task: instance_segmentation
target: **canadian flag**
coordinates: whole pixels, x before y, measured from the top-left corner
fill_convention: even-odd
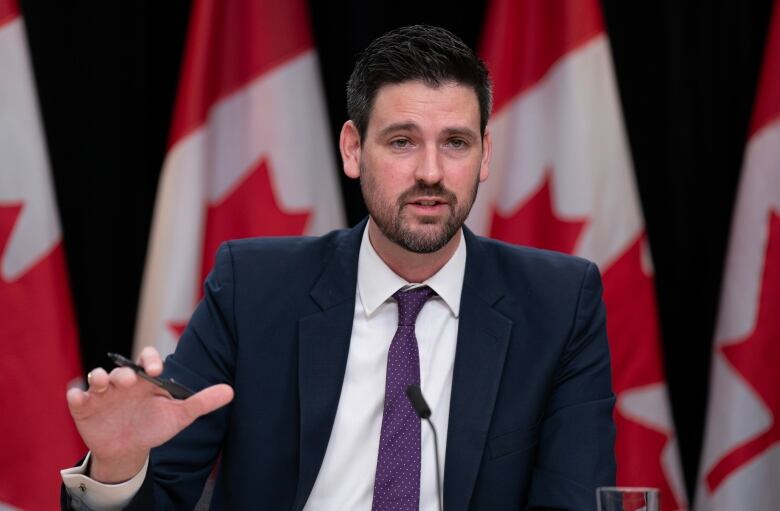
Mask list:
[[[196,0],[193,4],[176,106],[172,123],[170,147],[165,160],[156,203],[136,330],[135,353],[148,344],[157,347],[163,355],[171,353],[201,293],[201,283],[212,265],[218,244],[228,239],[255,236],[320,234],[343,225],[343,215],[318,66],[304,1],[240,0]]]
[[[493,0],[487,14],[482,50],[494,82],[494,114],[490,124],[495,150],[491,165],[491,177],[482,186],[468,223],[475,231],[511,242],[575,254],[596,262],[602,271],[613,372],[613,386],[617,396],[615,419],[617,427],[617,484],[660,487],[664,511],[687,507],[674,427],[669,407],[660,345],[652,267],[612,65],[610,50],[598,0]]]
[[[773,17],[769,29],[763,64],[735,208],[713,349],[709,405],[700,475],[695,504],[697,510],[766,510],[780,508],[780,347],[780,0],[775,0]]]
[[[81,383],[81,371],[75,322],[70,298],[62,240],[32,73],[28,58],[24,25],[15,0],[0,0],[0,166],[0,408],[2,416],[0,423],[0,509],[49,510],[59,506],[60,469],[71,464],[83,454],[84,448],[68,410],[65,395],[68,386]]]

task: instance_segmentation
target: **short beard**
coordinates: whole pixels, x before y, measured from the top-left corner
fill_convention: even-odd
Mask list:
[[[433,253],[443,248],[455,235],[463,225],[476,198],[479,182],[478,176],[471,195],[467,202],[460,206],[454,193],[446,189],[439,183],[432,185],[417,183],[398,197],[395,210],[391,204],[382,204],[377,192],[377,187],[371,171],[367,172],[365,167],[361,162],[360,169],[360,184],[365,203],[372,219],[385,237],[406,250],[420,254]],[[415,198],[423,196],[437,196],[446,200],[451,213],[439,230],[435,228],[435,223],[431,222],[432,229],[421,232],[417,232],[404,225],[404,206]]]

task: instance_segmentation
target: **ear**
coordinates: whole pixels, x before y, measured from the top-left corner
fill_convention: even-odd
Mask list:
[[[479,178],[480,182],[486,181],[489,175],[489,165],[492,153],[492,137],[488,126],[482,139],[482,147],[483,153],[480,168]]]
[[[343,171],[349,177],[355,179],[359,178],[360,174],[360,164],[361,142],[359,132],[354,124],[351,120],[344,123],[340,134],[339,145],[341,155],[343,163]]]

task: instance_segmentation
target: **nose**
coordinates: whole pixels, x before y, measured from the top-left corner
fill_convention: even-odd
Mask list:
[[[422,157],[416,168],[415,177],[419,183],[434,184],[441,182],[443,175],[440,156],[435,145],[430,145],[422,152]]]

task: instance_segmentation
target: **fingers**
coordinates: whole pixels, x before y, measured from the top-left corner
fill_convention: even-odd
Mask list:
[[[231,402],[234,396],[234,391],[229,385],[223,384],[218,384],[206,388],[198,392],[184,401],[183,403],[191,421],[201,416],[209,413]]]
[[[109,375],[109,380],[112,385],[121,388],[127,388],[135,384],[139,380],[135,373],[132,369],[124,367],[113,369]]]
[[[68,390],[66,394],[66,399],[71,411],[75,411],[85,406],[92,396],[104,396],[112,385],[119,385],[125,387],[133,383],[136,379],[135,374],[129,369],[130,375],[123,372],[119,374],[115,374],[117,370],[112,371],[110,375],[102,368],[96,368],[87,374],[88,387],[85,391],[75,387]]]
[[[150,376],[158,376],[161,374],[163,367],[162,360],[158,351],[151,347],[145,347],[140,354],[137,364],[141,365]]]
[[[78,388],[74,387],[69,389],[66,394],[66,398],[69,408],[73,411],[78,409],[82,407],[86,402],[88,397],[87,398],[87,393]]]
[[[88,385],[87,392],[90,394],[86,394],[78,389],[80,393],[85,395],[81,396],[75,392],[67,392],[68,399],[75,404],[82,404],[91,395],[103,395],[112,387],[127,388],[133,385],[139,380],[134,371],[128,368],[115,368],[109,374],[102,368],[96,368],[88,373],[87,377]]]
[[[66,396],[67,403],[72,414],[74,415],[84,408],[89,401],[91,395],[101,395],[107,391],[110,385],[110,380],[109,376],[103,368],[97,368],[87,374],[88,387],[86,391],[76,387],[68,389]]]
[[[107,391],[110,384],[110,378],[107,372],[102,368],[97,368],[89,372],[87,376],[88,384],[88,391],[98,394]]]

